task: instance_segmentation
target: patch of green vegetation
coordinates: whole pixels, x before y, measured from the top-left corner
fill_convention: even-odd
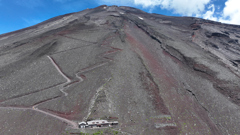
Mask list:
[[[116,135],[120,132],[117,131],[112,132],[115,134],[113,135]]]
[[[103,129],[101,130],[95,131],[88,133],[82,133],[84,132],[77,133],[80,135],[106,135],[104,134],[113,135],[117,135],[121,132],[116,130],[115,130],[112,128],[105,128],[107,129]]]
[[[171,120],[171,116],[165,118],[168,120]]]
[[[89,135],[89,133],[86,133],[80,132],[80,135]]]
[[[94,135],[103,135],[103,131],[99,131],[94,133],[92,134]]]

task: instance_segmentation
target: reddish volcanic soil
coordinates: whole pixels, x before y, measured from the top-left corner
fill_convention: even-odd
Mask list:
[[[209,134],[213,135],[230,134],[240,134],[240,114],[239,110],[240,100],[240,58],[240,26],[230,25],[192,17],[172,17],[149,13],[130,7],[103,6],[57,17],[28,28],[6,34],[0,35],[0,134],[6,135],[13,134],[23,135],[42,134],[93,134],[99,131],[109,135],[120,134],[146,135]],[[79,128],[78,122],[99,119],[118,122],[119,124],[111,128],[83,129]]]

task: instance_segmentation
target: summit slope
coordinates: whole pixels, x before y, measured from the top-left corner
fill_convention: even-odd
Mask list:
[[[111,129],[98,128],[106,134],[122,134],[145,135],[149,134],[154,135],[164,134],[168,135],[183,134],[210,134],[214,135],[229,134],[240,134],[240,51],[240,26],[224,24],[192,17],[172,17],[155,14],[150,14],[134,8],[128,7],[107,6],[103,5],[99,7],[56,17],[31,27],[6,34],[0,35],[0,134],[21,134],[25,135],[40,134],[68,134],[93,133],[96,129],[79,129],[77,123],[82,121],[98,119],[119,121],[118,126]]]

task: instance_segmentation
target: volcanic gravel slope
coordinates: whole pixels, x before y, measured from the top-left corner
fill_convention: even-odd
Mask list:
[[[95,119],[104,119],[119,122],[118,126],[112,129],[101,128],[105,134],[114,134],[117,130],[119,134],[148,135],[182,134],[203,135],[209,134],[214,135],[228,134],[235,135],[240,134],[240,43],[240,26],[224,24],[192,17],[172,17],[155,14],[150,14],[131,7],[101,6],[96,8],[56,17],[31,27],[10,33],[0,35],[0,135],[68,134],[93,133],[92,129],[84,130],[78,129],[77,122]]]

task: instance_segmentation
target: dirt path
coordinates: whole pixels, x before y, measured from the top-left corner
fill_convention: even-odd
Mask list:
[[[17,107],[0,107],[0,109],[11,110],[22,110],[27,111],[25,110],[30,110],[42,113],[49,116],[53,117],[61,121],[66,123],[72,127],[73,128],[78,128],[78,124],[77,123],[67,119],[60,117],[56,115],[54,115],[45,111],[39,110],[37,107],[36,109],[36,105],[31,108]]]
[[[59,66],[58,66],[54,60],[51,56],[47,56],[51,62],[57,70],[57,71],[68,81],[64,83],[59,86],[60,91],[66,96],[68,95],[68,93],[64,91],[64,86],[71,82],[71,79],[66,76],[62,71]]]
[[[62,70],[60,67],[51,56],[47,56],[47,57],[56,69],[61,76],[66,79],[66,82],[59,84],[46,88],[39,90],[38,90],[35,92],[28,93],[23,95],[16,96],[6,100],[5,101],[21,97],[30,95],[38,92],[47,90],[47,89],[55,87],[59,87],[59,89],[63,94],[64,96],[68,96],[68,93],[64,91],[66,89],[75,83],[79,83],[84,81],[84,78],[80,76],[85,72],[87,72],[103,66],[109,63],[109,62],[113,60],[105,56],[115,53],[122,50],[121,49],[112,47],[111,48],[110,44],[115,37],[117,37],[115,33],[113,37],[110,33],[109,36],[106,37],[101,44],[101,47],[108,48],[109,50],[102,54],[97,57],[104,58],[108,61],[100,63],[81,69],[79,72],[78,71],[75,75],[78,80],[76,81],[71,80]],[[38,112],[54,118],[66,123],[70,126],[75,129],[78,128],[78,123],[72,121],[62,117],[55,115],[43,110],[41,110],[37,108],[39,105],[55,99],[58,98],[63,97],[61,96],[57,96],[37,103],[35,105],[28,107],[12,107],[8,106],[4,107],[0,107],[0,109],[17,110],[30,110]]]
[[[78,124],[77,123],[72,121],[58,116],[45,111],[41,110],[37,108],[35,107],[37,106],[33,106],[32,109],[33,110],[44,114],[55,118],[64,122],[67,123],[67,124],[72,126],[72,128],[76,128],[74,129],[78,128]]]

